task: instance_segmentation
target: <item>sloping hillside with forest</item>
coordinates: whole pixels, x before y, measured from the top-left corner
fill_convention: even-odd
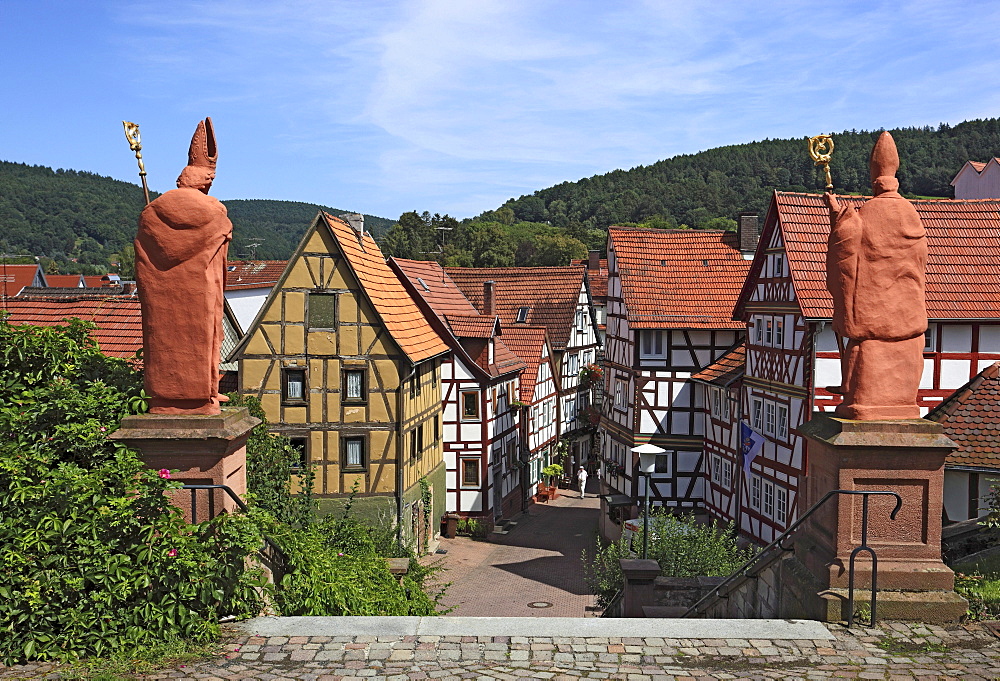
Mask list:
[[[0,254],[21,254],[41,257],[48,267],[52,261],[62,273],[105,273],[135,236],[137,218],[144,205],[142,191],[138,185],[83,171],[67,170],[0,161]],[[325,210],[338,215],[346,211],[308,203],[256,199],[252,200],[224,200],[234,227],[234,242],[230,252],[233,259],[249,255],[247,245],[255,238],[261,242],[256,249],[256,258],[283,259],[289,256],[318,210]],[[392,220],[366,215],[366,227],[377,235],[387,230]]]

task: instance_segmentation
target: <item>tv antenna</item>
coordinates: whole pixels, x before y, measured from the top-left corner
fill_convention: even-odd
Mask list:
[[[257,251],[266,239],[262,237],[250,238],[249,243],[245,246],[246,250],[246,253],[243,259],[252,261],[257,259]]]

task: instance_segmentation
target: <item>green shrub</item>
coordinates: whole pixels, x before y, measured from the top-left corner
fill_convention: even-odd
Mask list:
[[[655,508],[649,517],[649,533],[648,558],[658,562],[661,576],[680,577],[709,576],[727,576],[753,556],[753,550],[738,547],[733,526],[702,525],[691,515],[676,516]],[[636,532],[630,546],[624,538],[597,547],[592,556],[585,550],[582,556],[586,583],[597,597],[598,605],[607,607],[614,596],[625,585],[618,560],[633,557],[642,545],[643,531],[640,524],[640,530]]]
[[[72,659],[84,656],[107,656],[168,639],[208,640],[218,634],[218,617],[260,612],[259,575],[246,569],[246,557],[258,547],[261,539],[252,518],[233,516],[198,525],[187,524],[164,493],[177,485],[146,468],[136,455],[107,437],[125,414],[145,408],[140,377],[123,361],[104,357],[88,336],[89,325],[75,320],[67,327],[11,326],[0,318],[0,509],[0,570],[5,574],[0,591],[0,661],[7,664],[30,659]]]
[[[489,528],[485,522],[479,519],[473,518],[460,518],[457,523],[457,531],[461,534],[476,538],[482,539],[487,537],[489,533]]]

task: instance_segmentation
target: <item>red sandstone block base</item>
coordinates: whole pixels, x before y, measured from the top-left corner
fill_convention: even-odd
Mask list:
[[[172,470],[171,478],[188,484],[227,485],[241,498],[246,492],[246,443],[249,433],[261,421],[250,416],[246,408],[224,408],[220,415],[194,415],[148,414],[125,417],[119,430],[110,436],[139,451],[141,458],[150,468]],[[204,521],[223,512],[235,512],[236,503],[221,490],[200,490],[194,491],[178,490],[172,493],[174,504],[183,510],[188,521]]]

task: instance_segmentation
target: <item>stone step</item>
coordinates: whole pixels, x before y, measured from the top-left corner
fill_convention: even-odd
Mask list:
[[[741,639],[829,641],[835,638],[822,623],[808,620],[722,619],[605,618],[519,617],[260,617],[237,624],[246,635],[261,636],[505,636],[532,637],[647,637],[692,639]]]

